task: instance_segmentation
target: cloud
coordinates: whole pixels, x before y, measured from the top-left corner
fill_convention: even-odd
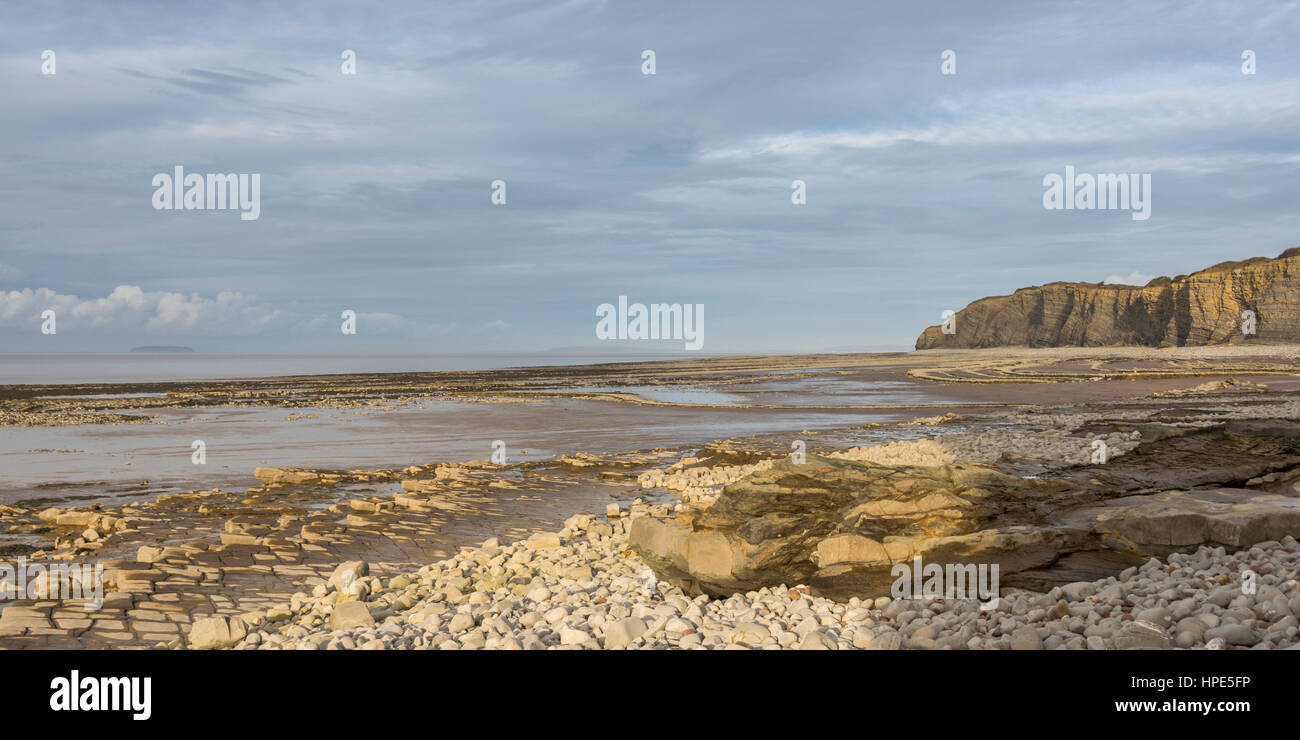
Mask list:
[[[182,343],[250,351],[366,350],[525,351],[590,341],[593,307],[618,295],[708,305],[709,346],[724,351],[817,349],[847,342],[909,345],[943,308],[1053,280],[1095,280],[1098,268],[1129,263],[1173,276],[1227,260],[1277,253],[1300,242],[1300,218],[1291,195],[1300,189],[1299,13],[1292,2],[1259,9],[1212,3],[1047,2],[1001,7],[947,1],[941,11],[832,0],[812,14],[792,14],[780,3],[753,3],[742,15],[720,3],[678,3],[671,13],[648,13],[635,4],[576,1],[538,6],[502,0],[442,5],[393,0],[386,12],[324,11],[302,0],[263,7],[255,24],[222,5],[84,4],[74,22],[51,4],[18,4],[0,27],[0,74],[9,97],[0,136],[18,144],[0,158],[25,177],[0,179],[0,289],[46,286],[2,295],[4,350],[47,351],[51,340],[30,329],[40,310],[58,304],[61,352],[90,346],[96,338],[73,328],[186,334]],[[263,216],[251,223],[225,213],[152,210],[150,178],[179,164],[192,172],[261,172]],[[1141,224],[1118,212],[1044,212],[1041,179],[1068,166],[1087,172],[1153,173],[1153,216]],[[40,75],[39,48],[58,50],[58,75]],[[339,313],[358,311],[358,336],[342,338]],[[1241,48],[1259,52],[1258,75],[1241,74]],[[492,206],[489,183],[507,181],[509,205]],[[940,75],[940,51],[958,53],[958,75]],[[641,75],[641,51],[656,49],[658,74]],[[341,50],[357,52],[358,74],[341,74]],[[790,203],[795,178],[807,182],[807,205]],[[1144,283],[1150,276],[1137,273],[1109,280]]]
[[[804,158],[857,150],[877,150],[911,144],[948,148],[973,147],[985,148],[1096,145],[1116,146],[1136,140],[1155,144],[1147,154],[1161,156],[1158,146],[1162,139],[1226,130],[1238,133],[1259,127],[1263,122],[1300,122],[1300,113],[1287,94],[1290,81],[1278,81],[1245,88],[1236,80],[1226,80],[1220,85],[1188,85],[1174,78],[1166,81],[1169,86],[1158,90],[1099,93],[1072,89],[1071,85],[992,92],[982,97],[938,100],[924,116],[935,121],[923,126],[836,129],[831,131],[799,130],[723,142],[704,147],[698,154],[700,161],[729,160],[741,161],[769,157]]]
[[[1111,284],[1144,286],[1157,276],[1142,273],[1135,271],[1126,276],[1114,275],[1109,276],[1104,280],[1104,284]]]
[[[49,308],[55,311],[59,333],[90,331],[106,333],[129,332],[196,337],[316,336],[337,334],[342,324],[341,310],[333,315],[319,313],[297,304],[273,305],[254,296],[235,292],[222,292],[213,297],[191,294],[143,291],[139,286],[121,285],[103,298],[86,298],[58,293],[47,288],[0,291],[0,329],[32,329],[40,326],[42,313]],[[443,337],[455,333],[460,326],[455,322],[435,323],[416,321],[395,313],[380,311],[356,311],[357,336],[398,338]]]
[[[221,292],[213,298],[169,292],[146,292],[138,286],[119,285],[106,297],[85,299],[73,295],[61,294],[47,288],[0,292],[0,327],[25,328],[39,325],[41,314],[46,310],[55,310],[59,330],[143,330],[160,334],[197,332],[215,336],[236,336],[257,334],[274,327],[283,317],[281,311],[260,301],[255,297],[233,292]]]
[[[186,69],[179,75],[169,79],[170,83],[199,92],[226,95],[243,95],[251,88],[264,87],[279,83],[289,82],[286,79],[247,70],[233,70],[226,72],[198,69]]]

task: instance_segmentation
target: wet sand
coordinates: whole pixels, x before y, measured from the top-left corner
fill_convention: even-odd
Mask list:
[[[176,642],[192,615],[262,608],[321,582],[342,559],[366,559],[379,574],[417,567],[490,536],[514,537],[555,526],[569,515],[640,497],[653,505],[666,492],[640,489],[635,477],[707,448],[711,459],[742,463],[787,454],[797,440],[813,452],[1004,427],[1051,427],[1051,413],[1106,408],[1179,415],[1208,401],[1184,390],[1231,377],[1241,384],[1228,389],[1234,409],[1294,403],[1300,390],[1295,348],[1184,350],[1018,350],[743,358],[425,374],[314,376],[192,382],[0,387],[0,462],[6,471],[0,503],[0,543],[7,553],[109,563],[129,586],[123,607],[85,622],[55,603],[0,628],[0,647],[149,645]],[[258,465],[341,471],[304,486],[253,480]],[[497,439],[507,443],[508,464],[457,466],[454,461],[487,460]],[[207,464],[192,464],[191,441],[206,442]],[[166,556],[140,564],[141,548],[167,548]]]
[[[1114,402],[1189,387],[1208,377],[1233,377],[1283,390],[1300,388],[1300,378],[1278,374],[1279,368],[1296,367],[1294,349],[1285,346],[1270,354],[1252,348],[948,351],[879,354],[711,358],[655,362],[434,373],[370,374],[85,385],[0,386],[0,468],[8,471],[0,483],[0,503],[117,503],[198,488],[244,486],[256,465],[367,468],[487,458],[496,439],[504,442],[511,460],[539,460],[574,452],[619,453],[658,447],[688,450],[718,438],[821,432],[953,412],[975,419],[1026,405]],[[192,444],[199,439],[206,445],[206,464],[192,464]],[[1055,382],[1013,382],[1025,377],[1059,379]]]

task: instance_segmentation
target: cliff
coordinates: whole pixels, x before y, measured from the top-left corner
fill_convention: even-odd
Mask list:
[[[1225,262],[1189,275],[1155,278],[1144,287],[1062,282],[1019,289],[1011,295],[981,298],[955,314],[955,333],[943,334],[941,326],[929,326],[916,341],[916,349],[1012,346],[1040,347],[1137,345],[1152,346],[1175,346],[1262,342],[1300,342],[1300,246],[1271,259],[1260,257],[1238,262]],[[1242,313],[1249,310],[1256,314],[1255,335],[1242,333]]]

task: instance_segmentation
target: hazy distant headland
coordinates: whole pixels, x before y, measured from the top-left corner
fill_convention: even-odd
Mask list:
[[[135,353],[193,353],[197,351],[192,348],[187,346],[164,345],[151,345],[131,348],[130,352]]]

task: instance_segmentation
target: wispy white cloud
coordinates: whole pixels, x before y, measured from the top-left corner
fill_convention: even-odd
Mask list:
[[[1126,276],[1112,275],[1107,277],[1104,281],[1105,284],[1113,284],[1143,286],[1155,278],[1156,276],[1135,271]]]
[[[1131,83],[1119,81],[1113,84],[1124,92],[1092,92],[1077,83],[989,93],[981,96],[946,97],[936,102],[930,117],[942,120],[920,126],[852,128],[827,131],[800,130],[709,144],[698,153],[699,161],[746,160],[767,157],[806,158],[840,151],[885,149],[907,144],[923,144],[946,148],[977,147],[995,148],[1051,145],[1064,146],[1084,144],[1118,146],[1126,142],[1145,141],[1156,143],[1148,151],[1160,157],[1170,136],[1189,136],[1217,130],[1243,131],[1286,123],[1300,124],[1300,105],[1295,102],[1293,81],[1283,80],[1246,85],[1234,79],[1219,85],[1189,85],[1174,79],[1165,81],[1172,87],[1159,89],[1134,89]],[[1297,151],[1292,141],[1288,151]]]
[[[146,292],[138,286],[120,285],[105,297],[85,299],[44,288],[0,292],[0,327],[25,328],[40,326],[42,312],[55,310],[59,329],[125,329],[146,330],[159,333],[201,331],[215,335],[230,336],[255,334],[274,326],[284,317],[279,309],[253,297],[234,292],[222,292],[211,298],[162,291]]]
[[[377,9],[289,0],[262,8],[257,24],[219,4],[74,3],[73,7],[17,3],[0,27],[0,82],[10,103],[0,116],[0,168],[23,176],[0,178],[0,289],[4,348],[40,351],[50,344],[31,323],[44,307],[59,306],[61,352],[90,346],[102,329],[202,336],[246,332],[224,346],[259,351],[313,351],[321,337],[402,352],[423,336],[447,350],[542,349],[593,341],[593,307],[623,294],[709,305],[711,348],[792,350],[844,345],[844,335],[906,345],[944,309],[1027,285],[1097,278],[1098,265],[1180,274],[1228,259],[1275,254],[1300,242],[1294,194],[1300,188],[1299,11],[1294,3],[1050,1],[1004,6],[941,1],[939,11],[838,0],[793,15],[782,4],[677,3],[668,13],[648,13],[637,4],[581,0],[540,5],[501,0],[441,5],[398,0]],[[190,172],[261,172],[262,218],[247,223],[226,213],[153,211],[151,176],[181,163]],[[1143,223],[1111,212],[1045,212],[1041,178],[1068,165],[1084,172],[1152,172],[1153,216]],[[58,75],[39,74],[41,48],[58,51]],[[358,311],[358,336],[338,333],[343,308]],[[1241,47],[1258,52],[1258,75],[1239,73]],[[509,205],[490,205],[489,183],[507,181]],[[958,75],[938,74],[944,48],[958,52]],[[641,51],[657,50],[658,75],[641,75]],[[794,178],[807,182],[807,206],[789,202]],[[339,72],[344,48],[357,52],[358,74]]]

